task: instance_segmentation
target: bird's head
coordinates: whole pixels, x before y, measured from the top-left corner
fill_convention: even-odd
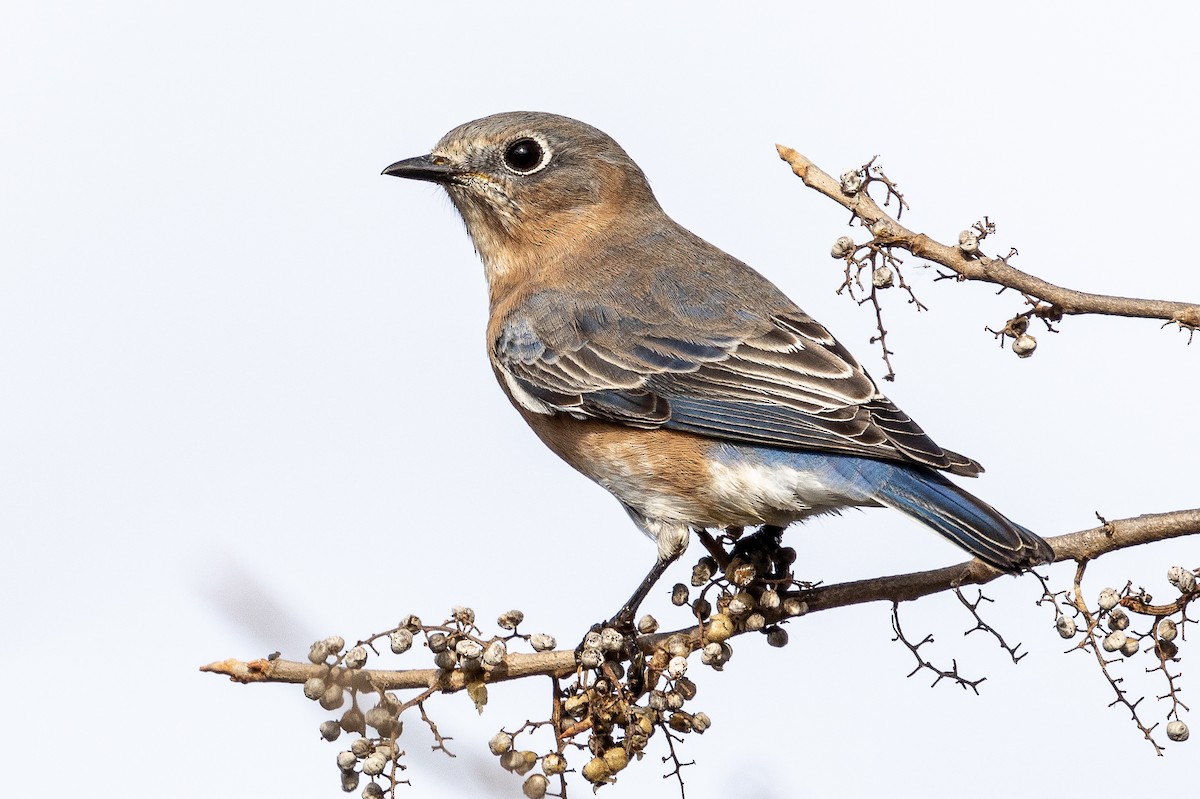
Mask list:
[[[616,222],[627,225],[662,213],[640,168],[613,139],[598,129],[573,119],[547,113],[511,112],[486,117],[461,125],[445,135],[429,154],[400,161],[383,170],[383,174],[438,183],[447,190],[491,276],[508,269],[516,259],[546,257],[557,246],[582,244],[601,231],[609,231]]]

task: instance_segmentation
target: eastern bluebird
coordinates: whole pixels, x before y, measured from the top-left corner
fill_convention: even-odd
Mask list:
[[[885,396],[846,348],[758,272],[678,225],[662,211],[642,171],[617,143],[595,127],[557,115],[514,111],[469,122],[447,133],[428,155],[398,161],[383,174],[438,183],[445,188],[463,220],[484,265],[491,300],[487,339],[492,369],[510,401],[549,448],[616,497],[639,528],[659,545],[654,580],[687,546],[691,529],[787,524],[847,507],[887,506],[913,517],[994,567],[1014,572],[1055,557],[1047,543],[947,479],[941,472],[973,477],[983,470],[975,460],[941,448]]]

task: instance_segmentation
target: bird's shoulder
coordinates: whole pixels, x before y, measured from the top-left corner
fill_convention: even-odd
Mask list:
[[[816,324],[768,279],[748,265],[666,219],[662,224],[645,225],[607,237],[602,246],[587,246],[543,253],[532,267],[524,270],[524,279],[492,299],[489,338],[493,341],[536,332],[544,343],[555,348],[578,346],[582,340],[637,337],[646,331],[672,330],[699,338],[705,336],[748,338],[769,332],[775,325],[772,317],[785,316]]]

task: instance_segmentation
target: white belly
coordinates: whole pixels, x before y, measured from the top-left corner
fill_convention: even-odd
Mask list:
[[[782,526],[807,517],[850,507],[877,504],[846,492],[844,481],[824,472],[799,469],[776,463],[711,461],[710,466],[711,478],[708,488],[718,516],[727,525],[752,525],[765,523]]]

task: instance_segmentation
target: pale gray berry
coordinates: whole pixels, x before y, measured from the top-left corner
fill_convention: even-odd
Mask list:
[[[624,647],[624,638],[620,632],[613,628],[607,627],[601,631],[601,649],[607,652],[616,652],[621,651]]]
[[[746,614],[752,608],[752,603],[746,601],[745,595],[739,594],[730,601],[727,607],[727,612],[731,615],[737,617]]]
[[[1130,621],[1128,614],[1119,606],[1111,610],[1107,624],[1110,630],[1124,630],[1129,627]]]
[[[356,707],[352,707],[343,714],[340,722],[340,726],[345,732],[353,734],[365,735],[365,717],[361,710]]]
[[[886,265],[882,265],[872,271],[872,285],[878,289],[885,289],[894,286],[894,274],[892,269]]]
[[[965,254],[973,254],[977,252],[979,248],[978,237],[976,233],[970,230],[964,230],[960,232],[958,239],[958,248]]]
[[[547,777],[542,774],[531,774],[525,781],[522,786],[522,793],[529,799],[543,799],[546,795],[549,783]]]
[[[431,651],[436,654],[445,651],[449,646],[449,638],[443,633],[438,632],[429,636],[428,641],[428,645]]]
[[[421,620],[417,615],[409,614],[401,619],[397,626],[407,628],[411,632],[416,633],[420,631],[423,626]]]
[[[365,716],[365,723],[379,732],[382,737],[391,737],[399,722],[397,717],[391,709],[381,704],[368,710]]]
[[[542,757],[542,770],[547,776],[552,776],[564,773],[566,770],[567,764],[565,759],[560,753],[552,752]]]
[[[364,788],[361,794],[362,799],[383,799],[384,795],[384,789],[377,783],[373,782],[369,782]]]
[[[338,753],[336,760],[339,769],[343,771],[351,771],[356,767],[358,759],[352,751],[343,751]]]
[[[554,637],[544,633],[535,633],[529,638],[531,646],[534,650],[540,652],[552,650],[556,648],[556,640]]]
[[[686,657],[691,653],[692,649],[691,644],[687,636],[681,634],[677,634],[669,637],[665,645],[667,652],[673,657]]]
[[[1171,618],[1163,618],[1158,624],[1157,629],[1158,637],[1165,641],[1173,641],[1177,635],[1177,625]]]
[[[496,667],[503,663],[507,655],[507,650],[505,642],[501,640],[496,640],[489,643],[483,652],[482,661],[485,667]]]
[[[1168,571],[1168,579],[1170,583],[1176,587],[1183,593],[1189,593],[1196,590],[1197,585],[1197,581],[1195,573],[1181,566],[1173,566]]]
[[[360,782],[360,774],[356,771],[341,771],[341,786],[343,791],[347,793],[354,791],[358,786]]]
[[[1126,642],[1127,638],[1126,634],[1122,631],[1113,631],[1104,638],[1102,645],[1104,650],[1110,652],[1115,652],[1122,649]]]
[[[682,677],[687,671],[687,659],[684,657],[676,656],[671,658],[668,664],[667,672],[670,677],[674,679]]]
[[[692,718],[692,725],[695,732],[702,734],[711,727],[712,722],[709,716],[703,712],[698,712]]]
[[[832,258],[839,259],[843,259],[850,255],[855,251],[856,247],[852,238],[848,236],[842,236],[835,240],[830,253]]]
[[[794,597],[790,597],[785,599],[782,606],[784,613],[790,616],[800,616],[808,613],[808,607],[807,603]]]
[[[366,648],[360,645],[352,648],[347,654],[343,662],[347,669],[361,669],[366,663],[368,656]]]
[[[1131,657],[1139,652],[1140,642],[1136,637],[1128,636],[1120,649],[1122,655],[1126,657]]]
[[[382,773],[386,767],[388,762],[386,758],[376,752],[365,758],[363,762],[362,769],[363,773],[369,776],[376,776]]]
[[[752,563],[744,562],[736,562],[727,567],[725,575],[730,582],[740,588],[744,588],[750,585],[755,579],[757,575],[757,569]],[[739,596],[743,595],[749,597],[745,592],[741,592]],[[750,602],[754,602],[751,597]]]
[[[528,772],[537,762],[537,758],[536,754],[530,751],[523,751],[511,750],[500,756],[500,765],[507,770],[522,775]]]
[[[514,630],[524,619],[524,612],[515,609],[506,612],[498,618],[497,623],[500,628],[507,630]]]
[[[371,753],[373,748],[371,741],[365,738],[361,737],[356,739],[352,742],[349,750],[355,757],[360,759],[365,757]]]
[[[477,660],[481,658],[483,653],[483,647],[474,640],[464,639],[457,642],[455,646],[455,651],[459,658],[465,660]]]
[[[643,634],[651,634],[655,632],[659,629],[659,622],[652,616],[648,614],[641,617],[638,622],[637,627],[639,632]]]
[[[325,663],[331,653],[325,640],[312,643],[308,654],[308,658],[312,663],[317,664]]]
[[[673,586],[671,597],[671,602],[677,606],[681,606],[687,603],[689,594],[688,587],[682,583],[678,583]]]
[[[725,661],[724,656],[723,644],[716,642],[711,642],[703,648],[701,655],[701,660],[703,664],[708,665],[718,670],[722,667]]]
[[[840,177],[840,188],[843,193],[849,195],[854,195],[862,188],[864,181],[863,177],[859,170],[846,170]]]
[[[413,643],[413,634],[405,628],[393,631],[389,637],[389,643],[392,652],[397,655],[402,654],[410,649]]]
[[[454,620],[461,625],[469,627],[474,625],[475,619],[475,614],[472,608],[462,606],[455,606],[452,610],[452,616]]]
[[[441,670],[446,671],[453,670],[456,666],[458,661],[456,655],[448,649],[437,653],[434,659],[435,665]]]
[[[316,702],[321,699],[328,687],[324,679],[320,677],[312,677],[304,682],[303,691],[305,697]]]
[[[1065,615],[1059,615],[1056,621],[1056,627],[1060,636],[1065,639],[1071,639],[1076,633],[1076,625],[1073,619]]]
[[[524,775],[537,765],[539,758],[535,752],[524,749],[521,753],[521,763],[513,770],[519,775]]]
[[[593,648],[584,648],[581,652],[579,657],[580,665],[588,669],[595,669],[600,667],[604,661],[604,655],[599,649]]]
[[[1098,603],[1101,610],[1106,611],[1111,610],[1119,604],[1119,596],[1115,589],[1108,587],[1102,590],[1099,595]]]
[[[1169,722],[1166,727],[1166,732],[1169,739],[1176,742],[1182,742],[1189,738],[1190,732],[1186,723],[1181,720],[1176,719]]]
[[[500,731],[490,739],[488,745],[490,750],[493,755],[500,756],[512,749],[513,739],[511,735],[503,731]]]
[[[337,739],[340,735],[342,731],[340,723],[335,720],[327,720],[319,725],[319,731],[323,739],[331,742]]]
[[[1022,334],[1016,338],[1012,345],[1012,352],[1021,358],[1026,358],[1032,355],[1037,346],[1037,341],[1032,335],[1026,334]]]
[[[342,706],[344,702],[344,694],[341,686],[334,684],[328,686],[325,692],[319,700],[321,707],[326,710],[334,710]]]

